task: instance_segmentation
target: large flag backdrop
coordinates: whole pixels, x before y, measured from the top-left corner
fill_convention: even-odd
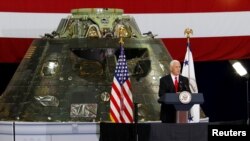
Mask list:
[[[192,38],[192,49],[194,56],[194,61],[207,61],[216,60],[237,59],[250,58],[250,5],[250,0],[201,0],[154,0],[134,1],[98,0],[71,0],[70,2],[67,0],[9,0],[0,4],[0,62],[20,62],[31,42],[33,38],[38,38],[45,33],[50,33],[57,28],[61,18],[65,18],[70,14],[70,10],[76,8],[119,8],[124,9],[124,13],[134,16],[142,32],[152,31],[154,34],[158,34],[157,38],[162,38],[166,46],[174,59],[183,60],[184,58],[186,40],[184,36],[184,30],[188,27],[193,29],[194,35]]]

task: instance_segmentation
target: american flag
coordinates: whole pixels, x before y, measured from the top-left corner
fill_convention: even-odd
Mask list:
[[[133,102],[131,90],[131,83],[129,77],[128,69],[125,55],[123,46],[121,45],[120,50],[121,48],[120,53],[118,61],[116,65],[115,73],[112,85],[111,95],[110,102],[110,117],[113,122],[120,123],[133,123]]]

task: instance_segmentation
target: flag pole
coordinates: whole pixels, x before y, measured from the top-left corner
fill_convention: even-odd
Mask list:
[[[120,41],[119,40],[120,46],[120,53],[117,61],[111,90],[110,105],[110,112],[111,120],[112,120],[117,123],[132,123],[134,122],[133,111],[133,101],[131,89],[131,82],[129,76],[129,72],[127,64],[125,52],[123,46],[122,46],[124,43],[122,38],[127,36],[124,35],[125,29],[120,27],[119,31],[119,35]]]
[[[182,74],[183,74],[187,77],[188,77],[189,83],[189,87],[191,88],[191,92],[194,93],[198,93],[198,90],[196,82],[194,66],[193,61],[193,56],[191,51],[190,42],[190,37],[193,33],[193,30],[190,28],[186,28],[184,32],[185,37],[186,35],[187,41],[187,49],[184,61],[186,68],[184,71],[186,74],[183,73],[183,70],[182,69]],[[190,110],[189,109],[189,114],[191,121],[198,122],[200,121],[200,108],[199,104],[194,104]],[[186,66],[187,65],[189,66]]]
[[[190,46],[189,48],[190,42],[190,35],[194,34],[193,33],[193,30],[190,28],[186,28],[184,32],[185,37],[186,35],[187,41],[187,46],[189,50],[188,53],[188,60],[190,60]],[[188,78],[190,78],[190,65],[188,65]]]
[[[120,50],[120,54],[122,52],[124,43],[123,38],[123,34],[122,34],[124,30],[124,27],[120,27],[119,30],[119,36],[120,40],[119,38]],[[124,101],[123,103],[124,99],[124,96],[122,92],[121,95],[121,100],[120,98],[121,104],[121,112],[125,112],[123,111],[124,109]]]
[[[134,105],[135,110],[134,111],[134,118],[135,132],[135,136],[134,140],[137,141],[138,141],[138,127],[137,129],[138,123],[138,115],[137,117],[138,111],[138,103],[133,103]],[[120,27],[119,32],[119,37],[120,37],[119,41],[121,49],[122,49],[123,45],[124,47],[123,35],[124,27]]]

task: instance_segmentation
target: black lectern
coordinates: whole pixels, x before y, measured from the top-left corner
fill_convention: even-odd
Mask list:
[[[177,110],[176,115],[176,122],[179,123],[187,123],[188,121],[188,112],[193,105],[196,104],[202,104],[204,101],[203,94],[201,93],[194,93],[190,94],[189,92],[183,91],[185,92],[177,93],[167,93],[161,97],[160,98],[158,101],[160,103],[166,104],[170,104],[174,105],[175,109]]]

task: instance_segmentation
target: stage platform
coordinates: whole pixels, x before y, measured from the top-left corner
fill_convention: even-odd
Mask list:
[[[0,140],[3,141],[166,141],[164,140],[173,141],[208,141],[208,125],[243,125],[246,123],[244,121],[224,122],[202,123],[175,124],[169,124],[157,122],[147,122],[135,124],[122,124],[106,123],[84,122],[6,122],[0,121]]]
[[[100,135],[99,123],[91,122],[1,122],[0,120],[0,141],[99,141],[99,133]]]

